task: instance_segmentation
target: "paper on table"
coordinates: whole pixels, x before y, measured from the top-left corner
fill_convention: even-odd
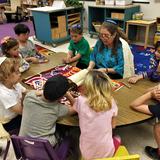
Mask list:
[[[86,69],[84,69],[80,71],[69,77],[68,78],[73,81],[73,82],[77,84],[77,86],[80,86],[82,84],[85,77],[88,72],[88,70]]]

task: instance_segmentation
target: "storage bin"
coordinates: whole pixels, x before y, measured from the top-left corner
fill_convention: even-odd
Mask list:
[[[123,20],[124,18],[124,13],[120,13],[112,12],[111,14],[111,18],[116,19],[118,19]]]
[[[155,45],[157,41],[160,41],[160,32],[156,32],[154,38],[154,43]]]
[[[132,0],[115,0],[115,5],[123,5],[121,6],[132,4]]]
[[[105,5],[114,5],[115,4],[115,0],[105,0]]]
[[[138,13],[134,13],[132,16],[132,19],[135,20],[142,20],[143,18],[144,13],[142,12],[136,12]]]
[[[92,24],[94,27],[97,33],[98,31],[98,34],[100,29],[101,23],[100,22],[92,22]]]

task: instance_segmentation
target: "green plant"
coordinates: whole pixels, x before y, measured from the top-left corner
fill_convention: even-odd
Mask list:
[[[67,7],[71,7],[69,6],[76,7],[82,7],[83,6],[82,3],[79,2],[79,0],[64,0],[65,3]]]

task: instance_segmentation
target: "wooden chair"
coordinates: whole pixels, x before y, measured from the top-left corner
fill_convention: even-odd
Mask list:
[[[94,159],[97,160],[140,160],[140,156],[137,154],[133,155],[129,155],[129,154],[125,146],[120,146],[116,152],[114,156],[115,157],[110,158],[106,158]]]

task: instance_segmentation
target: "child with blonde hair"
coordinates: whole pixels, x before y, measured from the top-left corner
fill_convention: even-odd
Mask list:
[[[74,109],[78,112],[80,129],[81,130],[80,141],[80,148],[82,155],[85,160],[92,160],[98,158],[111,157],[115,154],[114,153],[120,144],[120,139],[117,138],[119,137],[113,138],[112,135],[112,129],[116,127],[115,120],[117,115],[118,109],[114,99],[112,95],[112,88],[109,77],[104,73],[99,71],[93,70],[89,71],[84,80],[82,87],[82,95],[77,98],[74,104]]]
[[[0,120],[3,124],[3,127],[7,130],[5,131],[10,131],[16,128],[19,128],[20,126],[21,120],[21,116],[17,116],[22,114],[22,106],[23,96],[25,95],[26,91],[26,90],[19,82],[20,78],[19,65],[19,59],[3,57],[0,57]]]
[[[20,60],[20,69],[19,67],[20,72],[23,72],[29,69],[30,66],[28,62],[25,61],[25,58],[24,60],[19,52],[19,45],[18,41],[14,38],[7,36],[8,37],[4,37],[1,41],[1,46],[2,54],[7,57],[10,58],[19,58]]]

